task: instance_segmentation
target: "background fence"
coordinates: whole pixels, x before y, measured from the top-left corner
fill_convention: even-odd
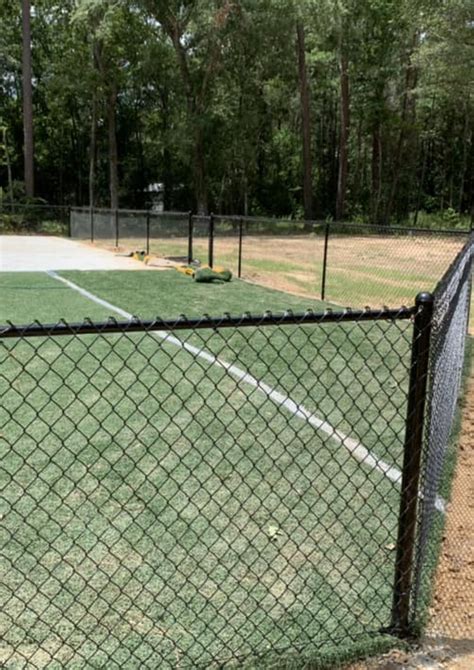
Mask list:
[[[71,218],[70,207],[51,205],[41,202],[25,204],[0,202],[0,234],[32,234],[36,233],[41,234],[66,235],[70,235],[70,222]]]
[[[311,222],[231,216],[195,216],[190,213],[161,213],[74,209],[71,213],[71,236],[81,239],[94,240],[107,246],[129,252],[138,250],[188,263],[196,258],[210,265],[223,265],[230,268],[238,277],[261,284],[327,301],[335,305],[355,307],[410,304],[420,287],[432,292],[440,278],[446,271],[469,237],[469,231],[417,229],[398,227],[384,227],[346,223]]]
[[[413,308],[256,317],[118,323],[5,326],[0,329],[0,457],[0,662],[6,668],[91,665],[110,668],[155,667],[272,667],[363,653],[418,629],[424,619],[455,455],[453,428],[461,387],[473,253],[471,238],[433,295],[421,298]]]

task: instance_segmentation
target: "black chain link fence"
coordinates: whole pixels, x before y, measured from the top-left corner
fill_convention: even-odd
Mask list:
[[[390,636],[418,632],[425,625],[456,457],[455,428],[467,339],[473,253],[472,236],[432,296],[422,296],[414,308],[314,313],[276,316],[141,322],[6,326],[0,327],[0,665],[7,668],[101,667],[106,668],[165,668],[298,667],[363,653],[390,643]],[[212,237],[221,223],[204,218],[196,224],[209,227],[206,241],[212,251]]]
[[[283,667],[321,659],[337,650],[340,658],[382,642],[391,625],[408,389],[411,364],[414,308],[394,312],[356,312],[212,319],[189,322],[118,323],[45,326],[4,327],[0,336],[1,447],[0,466],[0,663],[7,668],[95,667],[114,668]]]
[[[46,204],[41,201],[26,204],[16,203],[8,203],[4,201],[0,203],[0,234],[32,234],[55,235],[65,236],[70,234],[70,208],[67,206],[58,206]]]
[[[425,625],[430,613],[428,608],[432,602],[434,584],[433,579],[438,561],[453,477],[458,457],[458,439],[460,414],[459,399],[462,394],[463,378],[469,373],[471,358],[466,356],[466,349],[471,347],[467,336],[471,303],[472,271],[474,252],[474,237],[471,238],[438,285],[435,292],[430,360],[428,415],[425,437],[422,488],[422,501],[419,520],[416,593],[413,603],[415,612],[421,626]],[[462,627],[462,622],[473,613],[451,610],[437,614],[437,624],[442,629],[451,630]]]
[[[361,307],[365,305],[382,304],[392,305],[411,304],[412,298],[421,289],[433,292],[439,280],[447,271],[469,238],[469,231],[449,230],[434,230],[387,226],[364,225],[348,223],[332,223],[327,225],[326,236],[326,262],[324,266],[324,288],[322,292],[324,298],[337,304]]]
[[[266,218],[234,216],[196,216],[190,213],[164,213],[74,209],[71,213],[71,234],[73,238],[95,240],[111,248],[118,248],[130,252],[143,249],[150,254],[186,263],[196,259],[205,264],[228,267],[238,277],[260,284],[327,301],[335,306],[362,308],[368,305],[390,305],[410,304],[420,288],[433,291],[439,279],[447,270],[468,239],[470,231],[417,229],[402,227],[298,221]]]

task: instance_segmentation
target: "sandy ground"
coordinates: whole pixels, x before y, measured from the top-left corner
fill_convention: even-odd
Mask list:
[[[460,455],[453,490],[452,501],[449,508],[444,541],[429,629],[426,639],[420,649],[412,653],[396,652],[368,662],[351,666],[350,670],[408,670],[423,668],[427,670],[474,670],[474,378],[471,378],[465,405],[460,445]]]
[[[38,272],[52,270],[142,270],[146,268],[144,264],[129,258],[120,257],[109,251],[79,242],[57,237],[35,236],[1,236],[0,241],[0,272]]]

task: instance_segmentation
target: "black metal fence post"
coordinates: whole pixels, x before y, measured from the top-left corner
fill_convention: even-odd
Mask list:
[[[243,219],[241,216],[239,219],[239,240],[238,263],[238,278],[240,279],[242,276],[242,265],[243,243]]]
[[[92,244],[94,241],[94,209],[92,205],[90,208],[90,240]]]
[[[326,222],[325,233],[324,250],[323,263],[322,282],[321,291],[321,299],[323,302],[326,298],[327,274],[328,249],[329,247],[330,223]]]
[[[426,402],[434,298],[432,294],[423,293],[418,295],[416,302],[417,312],[414,324],[410,380],[406,426],[400,510],[399,519],[392,617],[392,633],[407,637],[410,633],[410,610],[413,576],[413,566],[416,535],[418,502]]]
[[[210,268],[213,268],[214,262],[214,227],[215,225],[214,216],[211,212],[209,219],[209,247],[208,264]]]
[[[120,235],[119,234],[119,213],[118,209],[115,209],[114,212],[115,232],[115,247],[118,248],[119,246],[119,239]]]
[[[150,254],[150,226],[151,220],[150,213],[151,212],[147,211],[146,216],[146,255],[149,256]]]
[[[192,264],[193,258],[193,216],[192,211],[189,211],[188,216],[188,265]]]
[[[71,207],[67,207],[66,215],[67,219],[68,237],[72,239],[72,209]]]

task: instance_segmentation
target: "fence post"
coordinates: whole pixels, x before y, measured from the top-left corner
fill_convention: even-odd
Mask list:
[[[243,242],[243,219],[241,216],[239,219],[239,241],[238,264],[238,278],[240,279],[242,276],[242,264]]]
[[[119,212],[117,208],[114,211],[114,215],[115,235],[115,247],[118,248],[119,246]]]
[[[190,265],[194,259],[193,258],[193,216],[192,211],[189,211],[188,216],[188,265]]]
[[[325,229],[324,254],[323,261],[322,283],[321,292],[321,299],[323,302],[326,298],[327,273],[328,249],[329,245],[330,227],[329,221],[328,223],[327,221]]]
[[[90,240],[92,244],[94,241],[94,209],[92,205],[90,208]]]
[[[150,213],[148,210],[146,213],[146,255],[149,256],[150,254],[150,224],[151,220]]]
[[[209,251],[208,264],[211,269],[213,268],[214,262],[214,216],[211,212],[209,219]]]
[[[406,426],[399,520],[391,628],[394,634],[404,637],[410,635],[410,611],[413,576],[413,565],[416,537],[418,500],[427,391],[434,296],[429,293],[420,293],[416,300],[417,313],[415,317],[411,361],[411,367]]]
[[[69,206],[66,211],[67,222],[68,230],[68,236],[71,240],[72,236],[72,208]]]

